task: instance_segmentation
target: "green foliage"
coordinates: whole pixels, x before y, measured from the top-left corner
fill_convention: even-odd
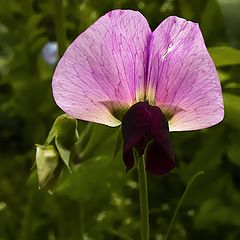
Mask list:
[[[56,119],[53,125],[45,142],[46,145],[50,144],[54,142],[57,149],[61,158],[66,166],[70,171],[70,157],[71,151],[76,141],[78,140],[79,136],[77,129],[77,120],[71,118],[64,114],[63,114]]]
[[[215,47],[209,48],[209,52],[214,61],[215,65],[218,67],[226,66],[231,65],[235,65],[240,64],[240,50],[231,48],[232,47],[226,47],[222,46],[220,47]]]
[[[55,66],[49,66],[42,57],[42,48],[48,41],[56,41],[56,14],[53,1],[41,0],[10,1],[0,0],[0,139],[0,239],[41,240],[92,239],[96,240],[139,239],[139,209],[136,170],[126,173],[121,154],[122,145],[120,129],[71,119],[62,114],[53,100],[51,90],[51,78]],[[149,175],[149,192],[151,239],[162,239],[178,201],[191,177],[198,172],[204,170],[205,174],[197,179],[189,191],[177,217],[170,240],[199,239],[239,240],[240,236],[240,219],[239,215],[240,193],[240,150],[239,146],[240,128],[240,30],[239,0],[175,0],[115,0],[89,0],[85,1],[75,0],[63,0],[67,45],[100,16],[111,9],[121,8],[139,10],[145,15],[153,29],[168,15],[178,15],[199,23],[205,39],[218,70],[224,94],[225,114],[224,121],[213,128],[196,132],[176,133],[171,134],[177,165],[176,169],[166,176],[156,178]],[[51,197],[45,190],[38,190],[36,167],[31,170],[35,160],[35,143],[45,144],[37,148],[42,151],[50,148],[60,158],[37,158],[38,172],[41,177],[40,186],[48,185],[46,189],[54,185],[51,179],[58,180]],[[47,172],[41,172],[41,164],[47,164]]]

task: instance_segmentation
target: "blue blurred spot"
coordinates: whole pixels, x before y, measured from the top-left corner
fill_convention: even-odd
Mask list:
[[[42,50],[42,54],[44,59],[48,64],[52,65],[56,63],[58,59],[58,46],[57,42],[49,42],[45,44]]]

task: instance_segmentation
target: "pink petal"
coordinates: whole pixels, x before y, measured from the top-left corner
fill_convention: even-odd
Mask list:
[[[209,127],[221,121],[224,114],[221,87],[214,64],[207,50],[200,30],[198,24],[176,17],[169,17],[161,23],[157,29],[153,33],[150,49],[147,96],[150,102],[155,100],[155,103],[164,111],[173,116],[169,123],[170,130],[175,131],[194,130]]]
[[[112,111],[125,106],[129,106],[144,97],[144,82],[146,74],[146,68],[148,41],[151,31],[145,18],[138,12],[127,10],[116,10],[106,14],[98,20],[84,32],[71,44],[58,64],[53,77],[53,94],[56,102],[62,110],[71,116],[84,120],[105,124],[111,126],[117,126],[121,122],[112,115]]]

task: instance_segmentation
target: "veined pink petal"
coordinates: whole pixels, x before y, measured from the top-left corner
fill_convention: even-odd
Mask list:
[[[71,116],[84,120],[105,124],[111,126],[119,125],[120,121],[113,116],[111,111],[116,108],[120,108],[127,105],[129,107],[144,96],[144,82],[146,78],[146,67],[148,44],[151,31],[145,18],[139,12],[128,10],[116,10],[106,14],[98,20],[77,38],[68,48],[58,64],[54,73],[52,85],[54,98],[59,107],[65,112]]]
[[[147,97],[151,103],[152,100],[164,111],[173,116],[169,123],[170,130],[174,131],[195,130],[209,127],[219,122],[223,119],[224,112],[223,107],[223,103],[220,84],[214,64],[207,50],[200,30],[198,24],[176,17],[167,17],[153,33],[150,49],[148,76]]]

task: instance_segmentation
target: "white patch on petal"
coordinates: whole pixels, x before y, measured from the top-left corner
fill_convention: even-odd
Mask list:
[[[166,50],[166,51],[161,57],[162,60],[164,60],[168,54],[174,50],[174,46],[172,42],[171,42]]]

